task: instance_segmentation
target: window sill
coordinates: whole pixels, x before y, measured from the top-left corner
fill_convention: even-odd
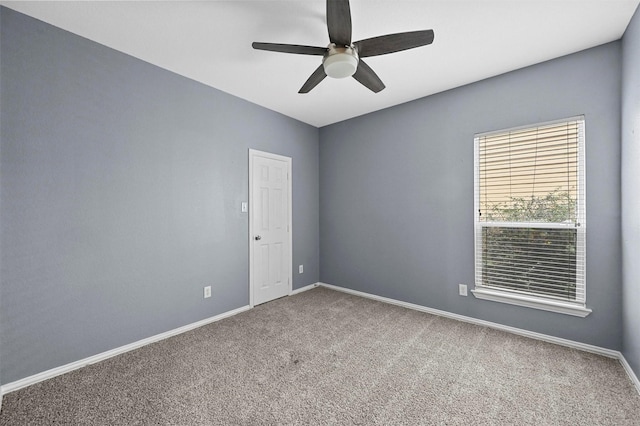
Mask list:
[[[477,287],[471,290],[475,297],[479,299],[487,300],[521,306],[575,316],[581,317],[585,317],[590,314],[592,310],[582,306],[570,303],[559,301],[548,300],[530,296],[505,292],[499,290]]]

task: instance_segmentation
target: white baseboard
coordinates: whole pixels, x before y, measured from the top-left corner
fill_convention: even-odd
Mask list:
[[[191,330],[220,320],[240,313],[249,310],[250,306],[247,305],[227,312],[159,334],[104,352],[55,368],[12,382],[5,384],[0,387],[0,395],[2,395],[60,375],[104,360],[141,347]]]
[[[623,367],[627,373],[639,394],[640,394],[640,381],[631,367],[624,356],[620,352],[620,357],[619,359]]]
[[[336,286],[325,283],[319,283],[320,286],[358,296],[411,309],[431,314],[461,321],[500,330],[514,334],[552,343],[571,348],[593,353],[611,358],[618,359],[629,376],[629,377],[640,394],[640,382],[621,352],[596,346],[535,332],[508,326],[461,315],[406,302]]]
[[[319,283],[315,283],[297,289],[292,291],[290,294],[290,295],[294,295],[310,290],[319,286],[321,284]]]
[[[629,376],[636,389],[640,394],[640,381],[624,357],[621,352],[556,337],[469,317],[397,300],[319,282],[292,291],[291,295],[298,294],[312,289],[321,286],[338,291],[436,315],[500,330],[564,346],[618,359]],[[144,339],[74,362],[58,367],[0,386],[0,411],[2,406],[2,395],[57,376],[144,346],[237,314],[252,308],[248,305],[218,315]]]
[[[246,306],[178,328],[144,339],[98,354],[55,368],[12,382],[0,386],[0,410],[2,402],[2,395],[60,375],[83,367],[147,345],[223,319],[251,309],[249,305]],[[295,295],[312,289],[318,287],[320,283],[314,283],[292,291],[290,295]]]

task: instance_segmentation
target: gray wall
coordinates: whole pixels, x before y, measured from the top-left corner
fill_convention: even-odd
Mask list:
[[[640,377],[640,215],[640,157],[640,9],[638,9],[624,35],[623,44],[622,123],[622,237],[623,305],[623,354],[634,370],[636,376]]]
[[[374,113],[322,128],[320,132],[320,266],[322,282],[468,316],[613,349],[621,349],[620,182],[620,116],[621,50],[619,41]],[[473,195],[473,135],[477,133],[580,115],[586,116],[587,218],[587,304],[594,312],[585,319],[477,299],[458,296],[458,282],[473,286],[474,274]]]
[[[248,215],[240,212],[240,203],[248,200],[248,151],[249,147],[293,157],[293,235],[294,289],[319,281],[318,129],[231,96],[2,7],[1,18],[1,161],[0,165],[1,277],[0,333],[2,365],[1,382],[6,383],[248,304]],[[213,297],[205,300],[202,296],[204,285],[212,285]],[[304,263],[306,273],[298,275],[296,265]]]
[[[1,330],[2,312],[2,293],[1,289],[2,285],[2,269],[0,264],[0,328]],[[2,44],[2,17],[3,9],[4,8],[0,7],[0,47]],[[0,373],[2,368],[2,340],[0,336]],[[0,224],[2,223],[1,208],[1,179],[0,182]],[[1,65],[2,61],[1,48],[0,51],[0,79],[1,81],[2,69]],[[3,397],[2,393],[0,391],[0,409],[1,411]],[[0,139],[1,141],[2,129],[2,124],[0,119]],[[0,101],[0,118],[2,117],[2,104]],[[0,242],[0,260],[2,256],[2,245]],[[0,386],[4,383],[0,374]],[[0,100],[2,96],[1,91],[1,84],[0,87]],[[1,157],[1,144],[0,142],[0,159]],[[0,180],[1,178],[1,164],[0,166]],[[1,231],[0,232],[0,241],[2,236]]]

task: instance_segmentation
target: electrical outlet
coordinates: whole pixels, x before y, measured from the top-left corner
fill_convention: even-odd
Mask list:
[[[465,284],[459,284],[459,295],[463,296],[467,296],[467,285]]]
[[[205,287],[204,288],[204,298],[210,298],[212,294],[211,290],[211,286],[207,286]]]
[[[303,265],[299,265],[299,274],[302,274],[304,270]]]

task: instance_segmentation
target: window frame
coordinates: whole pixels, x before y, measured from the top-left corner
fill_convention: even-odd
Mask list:
[[[471,291],[476,298],[581,317],[585,317],[593,311],[586,307],[586,223],[585,147],[586,143],[585,131],[586,125],[584,116],[576,116],[568,118],[538,123],[476,134],[474,136],[474,266],[475,286]],[[552,222],[520,222],[480,221],[480,138],[488,136],[554,125],[569,122],[578,122],[578,176],[577,180],[578,188],[578,224],[571,224]],[[572,301],[516,290],[509,290],[497,287],[483,285],[482,237],[484,227],[519,228],[539,228],[576,229],[577,237],[576,249],[580,251],[581,255],[576,255],[576,300]]]

